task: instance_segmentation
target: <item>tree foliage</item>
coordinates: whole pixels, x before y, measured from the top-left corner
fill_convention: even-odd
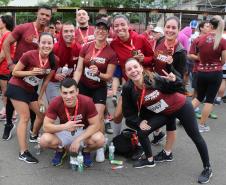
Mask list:
[[[11,0],[0,0],[0,5],[3,5],[4,6],[8,5]]]

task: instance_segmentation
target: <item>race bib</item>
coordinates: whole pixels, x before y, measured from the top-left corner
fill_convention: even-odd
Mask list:
[[[159,113],[165,110],[168,106],[168,105],[162,98],[160,101],[152,105],[147,107],[147,109],[153,112],[158,113]]]
[[[94,35],[90,35],[87,37],[88,41],[91,41],[95,39],[95,36]]]
[[[89,68],[85,67],[84,74],[87,78],[92,80],[95,81],[100,82],[100,78],[96,76],[92,73],[91,73]]]
[[[160,54],[157,56],[157,60],[159,60],[163,62],[166,62],[167,60],[167,56],[163,55],[164,54]]]
[[[23,78],[24,81],[29,84],[33,86],[38,86],[40,83],[42,79],[39,78],[35,76],[27,76]]]

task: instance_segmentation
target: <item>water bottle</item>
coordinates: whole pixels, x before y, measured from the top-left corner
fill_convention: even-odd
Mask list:
[[[70,155],[70,162],[71,168],[73,171],[77,171],[78,167],[78,163],[77,160],[76,155],[72,155],[74,154]]]
[[[83,156],[81,152],[79,152],[79,155],[77,157],[78,166],[78,170],[80,173],[83,172],[84,169],[83,164],[84,160]]]
[[[69,68],[68,70],[68,65],[66,63],[65,65],[62,69],[62,74],[63,74],[67,75]]]
[[[106,134],[105,133],[105,138],[104,149],[105,153],[108,148],[108,138]]]
[[[37,145],[35,145],[36,155],[40,155],[41,151],[40,140],[40,134],[37,139]]]
[[[114,147],[113,143],[112,141],[109,147],[109,158],[110,162],[112,160],[114,160],[114,159],[115,145]]]

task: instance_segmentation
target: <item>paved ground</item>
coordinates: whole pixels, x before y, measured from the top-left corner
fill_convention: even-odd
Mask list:
[[[198,176],[202,169],[201,161],[198,153],[194,145],[185,133],[182,127],[178,126],[177,133],[177,140],[173,152],[175,161],[171,162],[158,164],[153,168],[136,169],[132,168],[132,162],[120,157],[117,157],[125,161],[125,168],[112,171],[111,166],[107,160],[103,163],[94,163],[93,167],[87,169],[81,174],[74,172],[70,169],[68,159],[62,167],[52,167],[50,161],[53,155],[53,152],[49,150],[43,151],[39,157],[40,164],[30,165],[18,160],[18,144],[14,133],[12,140],[6,141],[0,140],[0,185],[75,185],[140,185],[186,185],[197,184],[196,181]],[[218,185],[224,185],[226,178],[226,158],[225,160],[226,146],[225,142],[226,140],[226,104],[219,105],[215,109],[220,119],[208,121],[212,131],[203,134],[209,148],[210,157],[214,175],[209,184]],[[155,154],[162,149],[162,145],[153,148],[153,153]],[[0,135],[2,136],[4,122],[0,122]],[[34,144],[29,144],[30,149],[34,154]]]

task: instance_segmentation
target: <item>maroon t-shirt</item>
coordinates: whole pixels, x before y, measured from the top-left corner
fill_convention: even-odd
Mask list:
[[[91,26],[90,27],[89,25],[87,29],[81,29],[79,28],[75,29],[75,40],[82,45],[86,43],[94,40],[95,39],[94,34],[95,27]]]
[[[80,81],[85,85],[90,88],[96,88],[101,87],[106,85],[106,82],[102,80],[97,76],[93,76],[93,75],[89,73],[89,66],[93,63],[97,66],[99,71],[102,73],[106,73],[107,70],[108,64],[112,64],[117,65],[118,61],[118,60],[115,53],[111,47],[107,44],[96,57],[93,57],[92,56],[94,50],[94,56],[100,51],[95,48],[95,43],[93,40],[93,42],[85,44],[82,48],[80,53],[80,57],[84,58],[83,65],[83,72]]]
[[[172,56],[175,51],[176,47],[178,46],[179,42],[174,46],[174,49],[167,49],[167,48],[164,43],[164,41],[160,42],[156,47],[154,53],[154,62],[153,60],[154,71],[161,75],[165,75],[162,71],[162,69],[166,69],[166,64],[167,66],[166,60],[169,55]]]
[[[130,31],[130,35],[129,39],[125,42],[121,41],[118,37],[111,42],[111,46],[116,53],[118,57],[119,61],[119,63],[123,72],[123,77],[127,79],[126,75],[125,74],[125,63],[129,58],[133,57],[132,52],[132,50],[139,50],[143,53],[145,57],[144,58],[143,65],[145,68],[149,68],[151,65],[154,53],[153,52],[151,44],[147,41],[144,36],[140,35],[139,36],[136,32]],[[131,41],[135,48],[133,49],[132,48]]]
[[[32,50],[23,54],[19,61],[26,67],[22,70],[25,71],[29,71],[36,67],[41,68],[40,62],[39,59],[39,51],[37,50]],[[35,91],[34,86],[31,85],[24,80],[24,77],[21,77],[23,78],[13,76],[10,80],[9,83],[20,87],[23,88],[29,92],[33,92]],[[43,68],[48,70],[51,71],[50,66],[49,60],[44,66]],[[37,78],[42,79],[48,74],[44,74],[46,75],[40,75],[36,76]],[[55,58],[56,66],[59,61],[59,60],[55,55]]]
[[[16,26],[12,32],[12,35],[13,37],[16,41],[17,42],[15,54],[13,59],[15,62],[19,61],[19,60],[23,53],[28,52],[26,51],[37,49],[38,47],[37,41],[39,36],[38,36],[34,26],[33,22],[29,23],[27,23]]]
[[[9,71],[8,64],[6,58],[4,58],[2,62],[0,64],[0,75],[9,75],[10,73],[10,69]],[[9,35],[11,32],[8,32],[4,33],[2,37],[0,39],[0,51],[2,50],[2,46],[5,40]],[[13,43],[10,47],[10,54],[12,58],[13,58],[15,50],[15,46]]]
[[[93,117],[97,115],[98,114],[92,99],[86,96],[78,94],[80,95],[77,96],[78,100],[78,108],[77,113],[76,120],[81,120],[83,121],[79,124],[84,124],[86,129],[89,125],[88,119]],[[56,97],[51,101],[45,114],[45,116],[46,116],[51,119],[56,120],[58,116],[61,125],[67,122],[68,120],[65,110],[65,108],[63,100],[61,96],[57,96],[59,97]],[[74,119],[75,108],[68,108],[71,120],[75,120]]]
[[[66,47],[66,46],[59,42],[58,42],[54,44],[54,50],[53,48],[54,53],[58,58],[59,56],[59,62],[58,67],[56,71],[56,73],[60,73],[62,72],[62,68],[66,65],[67,65],[68,69],[67,77],[73,77],[73,73],[76,69],[77,64],[79,56],[79,53],[81,49],[81,46],[78,44],[74,42],[72,43],[70,47]],[[53,82],[58,82],[54,77],[50,80]]]
[[[186,96],[182,94],[178,93],[169,94],[165,94],[158,90],[148,89],[147,89],[145,94],[143,104],[141,104],[147,108],[147,109],[156,113],[160,113],[161,112],[168,115],[173,113],[177,111],[184,105],[186,100]]]
[[[197,55],[198,53],[197,43],[200,36],[198,37],[194,40],[193,41],[191,45],[189,53],[192,54]],[[194,63],[193,68],[193,72],[195,73],[199,70],[197,68],[200,61],[199,60],[195,60]]]
[[[226,40],[222,38],[218,47],[215,51],[213,48],[214,42],[214,34],[210,33],[207,34],[199,37],[199,38],[197,42],[197,46],[200,58],[200,62],[197,68],[199,70],[197,71],[207,72],[218,71],[222,71],[222,65],[223,65],[220,59],[222,54],[223,53],[221,52],[226,50]]]

